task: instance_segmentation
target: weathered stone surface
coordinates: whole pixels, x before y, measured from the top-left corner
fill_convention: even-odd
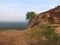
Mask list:
[[[41,23],[48,22],[48,21],[52,24],[60,24],[60,6],[58,6],[45,12],[40,13],[39,15],[35,16],[35,18],[30,21],[29,22],[27,28],[30,28],[34,26],[39,23]]]

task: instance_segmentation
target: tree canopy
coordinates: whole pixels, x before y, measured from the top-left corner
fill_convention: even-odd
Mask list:
[[[28,21],[34,18],[36,15],[34,11],[30,11],[32,12],[27,12],[26,17],[26,18]]]

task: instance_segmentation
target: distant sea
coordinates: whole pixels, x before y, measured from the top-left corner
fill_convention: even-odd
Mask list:
[[[26,29],[27,25],[27,22],[0,22],[0,30],[21,30]]]

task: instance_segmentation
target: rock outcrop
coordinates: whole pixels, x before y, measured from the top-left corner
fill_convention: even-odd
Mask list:
[[[54,24],[54,26],[58,26],[60,23],[60,6],[58,6],[45,12],[40,13],[40,14],[35,16],[35,18],[30,21],[29,22],[27,28],[30,28],[34,26],[39,23],[44,23],[49,21],[51,24]]]

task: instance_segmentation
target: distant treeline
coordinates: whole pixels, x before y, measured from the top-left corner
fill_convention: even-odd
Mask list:
[[[0,30],[19,30],[26,29],[27,23],[28,22],[3,22],[1,23],[0,21]]]

